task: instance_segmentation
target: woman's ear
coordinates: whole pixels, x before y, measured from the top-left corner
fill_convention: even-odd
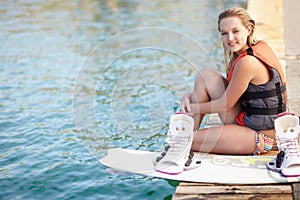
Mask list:
[[[252,26],[249,25],[247,28],[248,36],[252,33],[253,29]]]

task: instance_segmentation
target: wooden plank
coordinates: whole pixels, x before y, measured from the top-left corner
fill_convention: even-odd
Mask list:
[[[181,181],[178,187],[185,186],[200,186],[198,185],[208,186],[223,185],[225,184],[210,183],[204,183],[190,182],[186,182],[182,181],[182,183]]]
[[[284,200],[288,199],[293,200],[292,188],[291,184],[277,184],[261,185],[263,184],[255,185],[231,185],[223,184],[203,183],[199,183],[181,182],[179,186],[177,187],[175,195],[173,196],[173,200],[199,199],[231,200],[242,199],[253,199],[276,200]]]
[[[293,200],[293,198],[291,194],[279,194],[281,195],[275,194],[251,194],[233,195],[219,194],[215,195],[211,194],[212,195],[180,195],[176,194],[173,196],[173,200],[197,200],[201,199],[210,200],[245,200],[254,199],[273,200]]]
[[[226,185],[208,186],[204,186],[200,185],[198,186],[194,185],[196,186],[183,186],[177,187],[176,192],[176,194],[192,194],[190,195],[199,194],[292,194],[292,189],[291,185],[257,185],[259,186],[253,185]]]
[[[294,200],[300,200],[300,183],[294,183],[293,185],[292,183],[293,192],[293,196]]]

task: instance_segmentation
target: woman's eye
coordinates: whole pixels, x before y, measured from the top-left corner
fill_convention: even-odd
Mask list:
[[[221,34],[222,36],[227,35],[227,32],[222,32]]]
[[[233,33],[238,33],[240,31],[238,30],[234,30]]]

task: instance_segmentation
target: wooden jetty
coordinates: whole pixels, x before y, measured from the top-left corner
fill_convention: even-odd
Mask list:
[[[253,185],[219,184],[199,183],[181,182],[179,186],[177,186],[176,192],[173,196],[173,200],[191,200],[202,199],[221,200],[254,199],[277,200],[296,200],[300,199],[300,183],[275,184],[261,184]]]

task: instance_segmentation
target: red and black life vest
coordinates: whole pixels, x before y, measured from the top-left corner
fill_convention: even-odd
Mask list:
[[[231,67],[227,75],[228,80],[230,83],[231,78],[234,68],[237,63],[243,56],[250,55],[255,57],[261,61],[268,69],[272,78],[266,84],[256,85],[249,83],[248,87],[244,93],[241,97],[239,101],[240,101],[242,111],[236,118],[237,124],[245,126],[255,130],[268,130],[274,128],[274,121],[276,116],[280,113],[286,111],[287,99],[286,84],[283,71],[279,61],[274,53],[267,43],[263,41],[259,41],[257,44],[249,48],[245,51],[240,54],[237,59],[233,62]]]

